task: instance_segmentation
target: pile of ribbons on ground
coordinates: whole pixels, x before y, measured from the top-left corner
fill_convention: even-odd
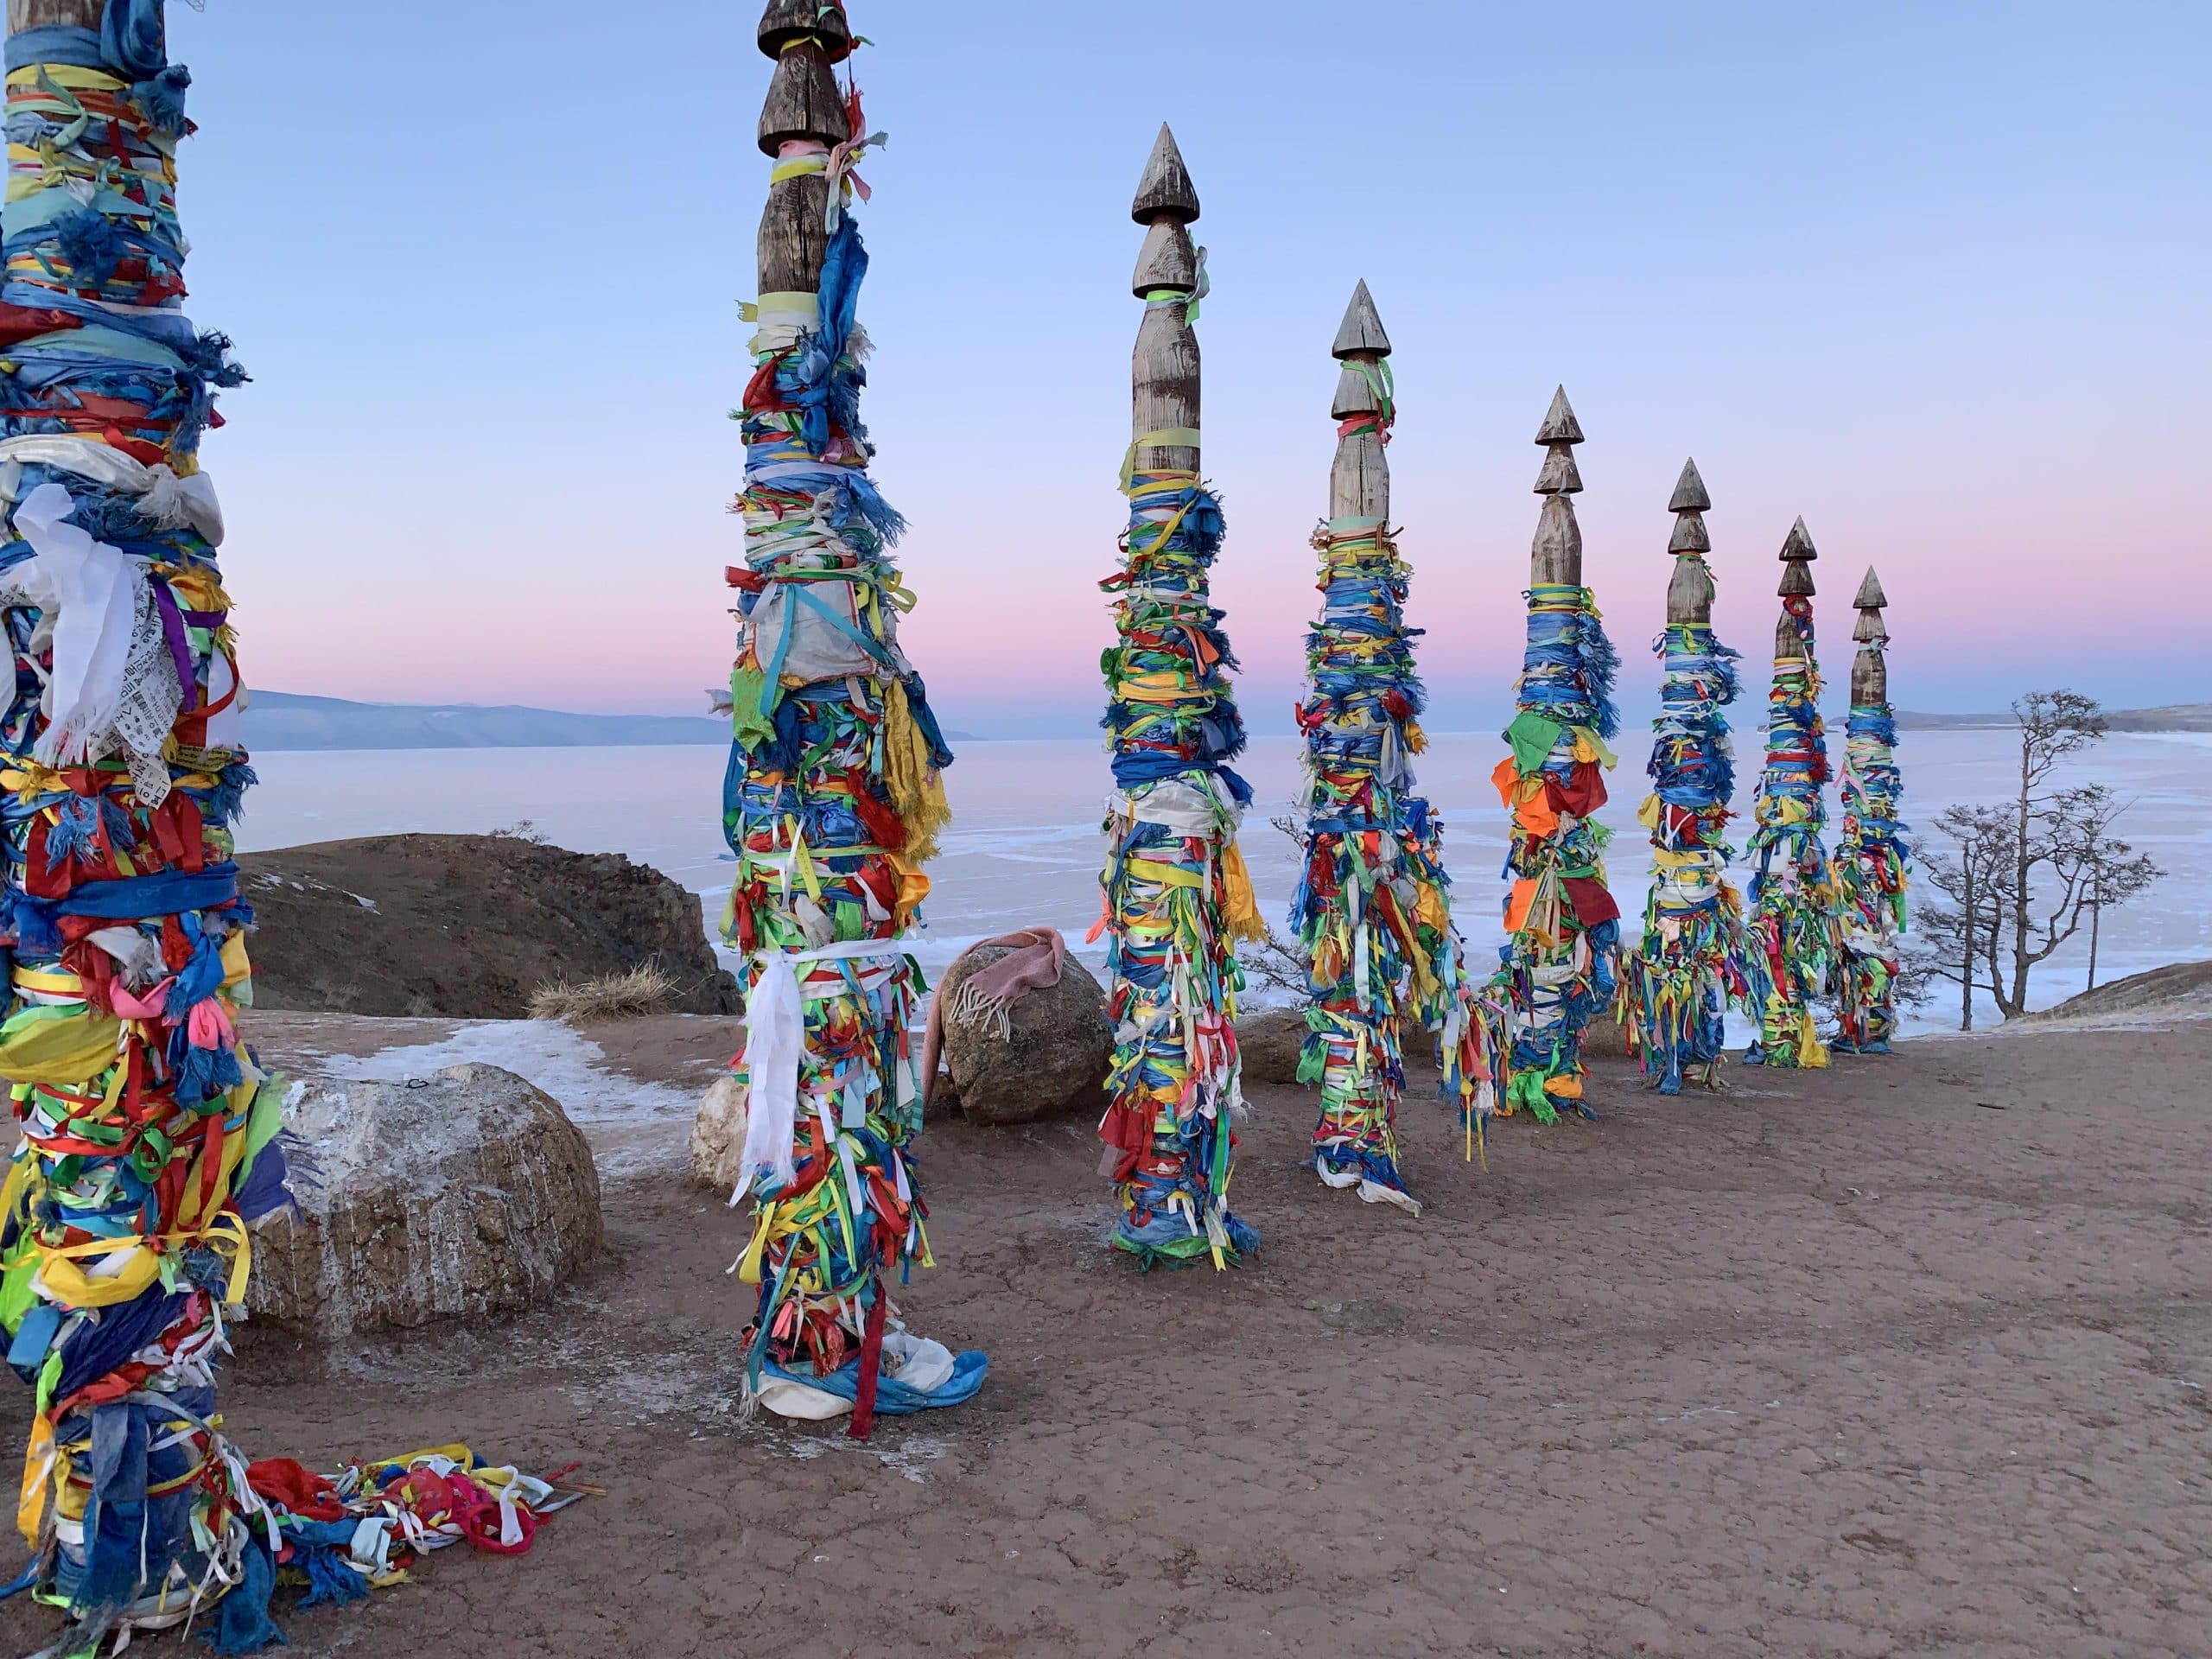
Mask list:
[[[1838,1001],[1839,1027],[1834,1047],[1850,1052],[1887,1053],[1897,1027],[1894,998],[1900,938],[1907,923],[1907,871],[1910,847],[1897,812],[1903,786],[1894,755],[1896,728],[1889,704],[1853,704],[1847,717],[1845,774],[1842,787],[1844,821],[1835,870],[1843,935]]]
[[[1745,951],[1748,1008],[1759,1020],[1759,1033],[1745,1052],[1748,1062],[1782,1067],[1822,1067],[1829,1055],[1818,1033],[1815,1001],[1830,986],[1835,966],[1837,934],[1833,876],[1821,838],[1826,816],[1822,792],[1831,773],[1819,704],[1820,691],[1811,600],[1801,594],[1783,599],[1784,614],[1802,643],[1802,656],[1777,657],[1770,694],[1766,759],[1755,808],[1757,823],[1748,850],[1756,865],[1749,883]]]
[[[1492,774],[1511,817],[1505,876],[1512,882],[1503,918],[1509,937],[1492,988],[1507,1014],[1500,1115],[1524,1109],[1548,1124],[1564,1104],[1586,1113],[1580,1037],[1589,1020],[1613,1001],[1620,913],[1607,889],[1602,855],[1609,835],[1594,816],[1608,798],[1602,770],[1616,762],[1605,742],[1618,731],[1611,693],[1618,664],[1589,590],[1580,586],[1537,585],[1529,589],[1525,669],[1517,683],[1518,715],[1503,734],[1511,751]]]
[[[822,144],[786,143],[772,176],[831,170],[831,232],[817,293],[764,294],[753,310],[755,370],[738,412],[745,448],[745,568],[729,570],[741,624],[729,699],[734,741],[724,792],[724,832],[738,863],[722,933],[747,955],[747,1043],[736,1065],[749,1102],[744,1180],[731,1201],[754,1200],[754,1230],[734,1269],[760,1295],[747,1340],[747,1402],[786,1415],[820,1418],[852,1411],[854,1434],[866,1435],[873,1415],[958,1402],[981,1387],[986,1360],[910,1336],[897,1319],[887,1276],[931,1262],[912,1142],[921,1128],[921,1088],[912,1026],[926,984],[901,941],[930,886],[922,868],[950,816],[939,771],[951,761],[918,675],[897,645],[896,618],[913,602],[888,554],[904,525],[867,476],[871,450],[858,411],[866,344],[855,310],[868,260],[855,222],[842,210],[853,181]]]
[[[22,1134],[0,1195],[0,1315],[11,1368],[36,1391],[17,1522],[35,1559],[14,1586],[67,1611],[73,1628],[54,1652],[82,1653],[209,1609],[219,1651],[250,1652],[276,1638],[266,1606],[279,1580],[307,1583],[313,1599],[347,1599],[447,1533],[519,1548],[551,1491],[509,1472],[394,1488],[368,1471],[339,1515],[281,1503],[220,1431],[214,1371],[250,1271],[251,1223],[289,1201],[278,1086],[238,1033],[251,988],[231,829],[253,776],[239,743],[234,639],[216,556],[223,517],[196,453],[219,388],[242,382],[221,335],[197,334],[182,312],[184,241],[175,209],[187,72],[167,62],[159,0],[114,0],[101,31],[47,24],[8,40],[5,281],[0,290],[0,497],[9,518],[0,578],[13,684],[0,734],[0,962],[10,982],[0,1059]],[[364,1519],[387,1516],[373,1560]]]
[[[1633,1031],[1646,1075],[1663,1095],[1677,1095],[1687,1075],[1712,1086],[1724,1055],[1726,1009],[1745,996],[1741,900],[1725,876],[1732,849],[1726,840],[1735,772],[1726,709],[1738,695],[1737,652],[1718,642],[1709,622],[1669,622],[1657,645],[1662,664],[1662,711],[1653,722],[1655,739],[1649,767],[1654,787],[1638,811],[1653,848],[1654,881],[1648,898],[1641,948],[1624,967],[1623,1023]]]
[[[1147,1267],[1211,1259],[1217,1268],[1258,1248],[1257,1234],[1228,1209],[1235,1141],[1231,1118],[1243,1109],[1234,1018],[1243,981],[1235,944],[1264,933],[1235,832],[1251,791],[1227,763],[1244,748],[1245,734],[1229,677],[1236,664],[1209,591],[1209,572],[1224,533],[1221,505],[1192,472],[1129,468],[1124,477],[1131,510],[1120,569],[1100,586],[1114,597],[1117,640],[1103,656],[1115,791],[1110,798],[1102,918],[1090,937],[1109,936],[1109,1007],[1116,1037],[1100,1133],[1121,1204],[1112,1242]]]
[[[1309,784],[1302,871],[1288,918],[1309,961],[1308,1033],[1301,1052],[1299,1078],[1321,1085],[1320,1111],[1313,1135],[1316,1170],[1325,1183],[1419,1212],[1398,1166],[1395,1114],[1403,1090],[1402,1034],[1406,1023],[1443,1033],[1443,1092],[1457,1103],[1471,1140],[1493,1101],[1482,1017],[1473,1008],[1449,911],[1449,884],[1441,865],[1441,824],[1415,787],[1408,758],[1427,747],[1418,720],[1424,700],[1402,613],[1410,575],[1382,519],[1364,518],[1325,520],[1313,540],[1321,556],[1322,615],[1307,635],[1308,696],[1294,712],[1306,740]],[[1387,429],[1387,413],[1354,416]]]

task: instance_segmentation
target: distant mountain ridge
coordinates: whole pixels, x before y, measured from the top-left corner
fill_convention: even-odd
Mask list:
[[[330,697],[253,690],[243,720],[248,749],[256,751],[434,749],[501,747],[726,746],[730,740],[729,722],[721,717],[582,714],[518,706],[430,705],[359,702]],[[952,733],[948,738],[976,741],[963,734]]]
[[[2107,710],[2105,716],[2108,730],[2117,733],[2212,732],[2212,702],[2165,705],[2139,709]],[[1965,729],[2011,727],[2014,722],[2011,713],[1950,714],[1898,710],[1896,718],[1901,730]]]

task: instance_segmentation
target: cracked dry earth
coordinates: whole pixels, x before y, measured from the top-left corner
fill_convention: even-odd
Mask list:
[[[1418,1221],[1325,1191],[1298,1161],[1312,1100],[1294,1089],[1259,1092],[1235,1192],[1267,1246],[1244,1271],[1141,1276],[1099,1247],[1107,1206],[1088,1122],[1000,1132],[934,1124],[923,1144],[939,1260],[905,1299],[917,1329],[991,1352],[991,1381],[968,1408],[880,1424],[874,1441],[737,1419],[733,1376],[746,1302],[721,1270],[740,1249],[741,1217],[676,1175],[609,1187],[609,1256],[552,1306],[518,1323],[361,1351],[324,1375],[262,1337],[228,1376],[227,1414],[246,1446],[321,1463],[454,1437],[541,1468],[581,1459],[609,1491],[554,1518],[520,1561],[446,1554],[370,1604],[286,1618],[295,1655],[465,1649],[486,1656],[1246,1655],[2200,1656],[2212,1651],[2212,1210],[2209,1021],[2171,1028],[1929,1041],[1823,1073],[1747,1073],[1727,1099],[1656,1099],[1617,1063],[1600,1071],[1602,1122],[1499,1128],[1485,1175],[1465,1166],[1442,1110],[1420,1096],[1404,1112],[1407,1166],[1430,1207]],[[43,1611],[8,1604],[0,1637],[26,1649],[51,1632]]]

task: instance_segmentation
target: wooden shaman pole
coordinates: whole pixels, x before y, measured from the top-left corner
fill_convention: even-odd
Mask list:
[[[857,414],[865,345],[855,309],[868,258],[851,213],[852,163],[868,143],[856,90],[840,91],[831,70],[855,46],[842,5],[773,0],[757,35],[775,68],[758,135],[772,171],[760,233],[755,370],[743,396],[745,569],[729,572],[739,594],[739,649],[730,690],[734,749],[724,801],[725,833],[738,863],[724,936],[747,953],[747,1036],[738,1065],[749,1105],[739,1199],[753,1198],[755,1229],[736,1270],[760,1290],[747,1351],[746,1400],[785,1414],[817,1418],[850,1408],[854,1435],[866,1435],[873,1412],[957,1402],[981,1384],[984,1359],[909,1337],[892,1316],[891,1284],[928,1252],[909,1145],[921,1126],[919,1071],[910,1032],[925,985],[901,941],[930,883],[921,870],[949,814],[938,772],[950,761],[918,677],[897,645],[896,620],[907,598],[887,550],[904,526],[867,477],[873,447]]]
[[[1818,1035],[1815,1002],[1830,989],[1835,969],[1837,938],[1834,884],[1821,835],[1826,821],[1823,792],[1831,773],[1819,702],[1821,687],[1815,653],[1811,563],[1818,556],[1802,518],[1797,518],[1784,542],[1765,762],[1756,804],[1757,825],[1748,849],[1757,866],[1749,883],[1746,964],[1751,1007],[1761,1027],[1745,1057],[1749,1061],[1782,1067],[1825,1067],[1829,1053]]]
[[[230,827],[253,777],[239,740],[230,605],[216,562],[223,518],[197,451],[218,389],[242,382],[221,335],[199,334],[181,312],[185,242],[175,212],[175,163],[189,75],[167,61],[161,7],[109,8],[94,0],[9,0],[9,149],[0,477],[11,546],[0,580],[15,695],[5,716],[7,1004],[0,1059],[23,1131],[9,1179],[0,1309],[14,1369],[36,1389],[19,1519],[38,1556],[31,1587],[77,1622],[57,1652],[88,1652],[135,1628],[160,1628],[267,1566],[248,1529],[245,1462],[219,1434],[213,1370],[248,1273],[248,1223],[285,1201],[280,1096],[236,1031],[250,972]]]
[[[1883,613],[1886,601],[1878,575],[1870,566],[1854,601],[1859,615],[1853,638],[1859,645],[1852,675],[1842,795],[1845,823],[1835,868],[1843,940],[1836,1049],[1858,1053],[1887,1053],[1895,1031],[1894,985],[1899,965],[1898,939],[1908,925],[1909,839],[1897,815],[1903,787],[1895,759],[1896,727],[1888,692],[1885,649],[1889,638]]]
[[[1667,600],[1667,625],[1656,645],[1662,666],[1662,701],[1649,767],[1654,787],[1638,814],[1650,834],[1654,874],[1640,948],[1624,976],[1645,1074],[1665,1096],[1678,1094],[1687,1074],[1712,1089],[1723,1058],[1725,1009],[1745,995],[1741,900],[1725,878],[1732,851],[1726,836],[1735,777],[1726,709],[1738,696],[1737,652],[1717,641],[1710,621],[1715,587],[1706,557],[1712,544],[1703,516],[1712,503],[1693,459],[1686,462],[1668,506],[1676,518],[1668,550],[1674,562]]]
[[[1402,611],[1411,578],[1389,527],[1389,474],[1385,451],[1396,408],[1385,359],[1391,349],[1365,283],[1359,283],[1332,348],[1342,366],[1331,410],[1339,434],[1331,480],[1330,514],[1315,532],[1323,608],[1308,637],[1308,693],[1296,712],[1305,738],[1307,783],[1304,865],[1289,918],[1309,958],[1308,1027],[1299,1077],[1321,1084],[1321,1110],[1313,1135],[1315,1169],[1324,1183],[1419,1213],[1398,1166],[1394,1116],[1403,1089],[1402,1033],[1408,1020],[1447,1033],[1445,1085],[1475,1125],[1483,1025],[1471,1015],[1440,859],[1440,826],[1416,790],[1408,758],[1426,747],[1418,719],[1424,698]]]
[[[1613,1000],[1619,913],[1605,887],[1602,833],[1592,820],[1607,797],[1601,768],[1615,762],[1605,743],[1618,729],[1611,694],[1618,664],[1582,574],[1582,542],[1571,498],[1583,488],[1573,450],[1584,436],[1562,388],[1556,392],[1535,440],[1547,452],[1535,489],[1544,499],[1532,550],[1526,655],[1516,691],[1518,715],[1503,734],[1511,751],[1492,776],[1510,811],[1508,869],[1514,880],[1504,911],[1508,939],[1492,990],[1510,1008],[1503,1113],[1525,1109],[1548,1123],[1564,1104],[1585,1113],[1580,1037],[1590,1019]]]
[[[1205,289],[1203,257],[1188,234],[1200,204],[1171,132],[1163,125],[1132,206],[1133,219],[1147,227],[1132,286],[1147,307],[1133,356],[1133,435],[1121,480],[1130,506],[1120,570],[1100,585],[1113,596],[1117,642],[1103,657],[1114,779],[1101,931],[1107,932],[1116,1046],[1101,1135],[1108,1147],[1103,1166],[1118,1185],[1122,1210],[1112,1242],[1147,1266],[1210,1259],[1219,1268],[1257,1247],[1257,1235],[1227,1208],[1233,1149],[1232,1114],[1243,1109],[1233,1018],[1243,981],[1234,943],[1262,931],[1235,833],[1251,792],[1229,765],[1246,741],[1228,674],[1235,665],[1208,583],[1224,526],[1219,504],[1199,478],[1199,350],[1191,326]]]

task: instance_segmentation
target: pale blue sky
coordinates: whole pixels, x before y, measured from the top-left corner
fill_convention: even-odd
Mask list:
[[[1398,348],[1397,499],[1440,727],[1484,723],[1516,671],[1538,418],[1561,380],[1582,418],[1589,569],[1642,703],[1665,582],[1666,495],[1687,453],[1710,486],[1724,636],[1763,658],[1780,538],[1802,512],[1818,541],[1830,677],[1847,666],[1850,592],[1871,560],[1892,595],[1898,701],[1914,707],[1986,707],[2031,684],[2070,683],[2122,703],[2207,696],[2212,355],[2207,308],[2209,9],[2196,4],[1586,4],[1573,8],[1272,0],[988,7],[851,0],[871,124],[891,132],[864,219],[875,261],[861,312],[880,345],[868,407],[885,490],[915,523],[904,555],[922,604],[909,641],[951,724],[991,734],[1081,729],[1094,715],[1127,417],[1131,191],[1158,122],[1172,120],[1205,200],[1207,466],[1230,515],[1219,579],[1255,729],[1286,729],[1312,598],[1308,531],[1325,504],[1331,335],[1355,277],[1368,278]],[[749,4],[211,0],[204,15],[173,8],[173,52],[196,72],[183,190],[196,320],[230,331],[255,377],[207,448],[234,527],[226,555],[257,683],[344,696],[688,711],[728,667],[722,566],[737,558],[735,403],[765,164],[752,140],[766,74]]]

